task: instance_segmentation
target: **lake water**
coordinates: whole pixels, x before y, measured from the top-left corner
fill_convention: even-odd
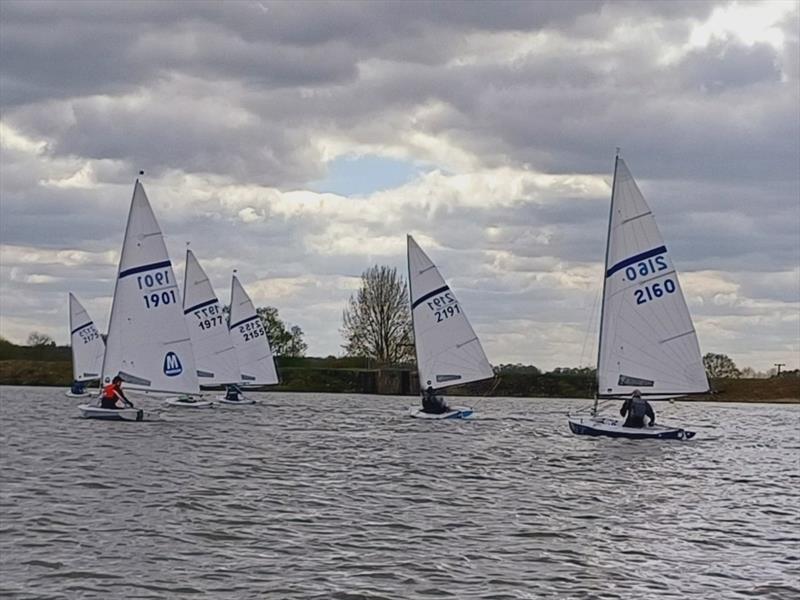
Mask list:
[[[800,598],[800,406],[680,403],[655,405],[661,421],[694,426],[699,436],[690,442],[614,440],[572,436],[564,412],[586,406],[586,400],[470,399],[480,417],[470,422],[419,421],[405,415],[414,398],[280,393],[258,395],[264,404],[211,410],[159,409],[161,420],[150,422],[102,422],[77,418],[77,400],[65,398],[61,389],[2,387],[1,405],[0,548],[0,596],[19,598],[218,598],[386,599],[651,598]],[[156,408],[160,403],[149,398],[140,404]]]

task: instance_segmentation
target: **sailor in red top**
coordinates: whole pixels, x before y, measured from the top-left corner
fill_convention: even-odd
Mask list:
[[[101,401],[101,408],[108,409],[121,409],[127,406],[133,407],[133,405],[125,396],[122,390],[122,378],[118,375],[113,379],[111,384],[104,386]]]

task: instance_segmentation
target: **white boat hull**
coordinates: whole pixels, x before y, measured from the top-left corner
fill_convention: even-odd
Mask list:
[[[81,413],[82,417],[92,419],[114,420],[141,421],[145,419],[145,410],[136,408],[107,409],[92,405],[79,405],[78,407]]]
[[[635,439],[661,439],[688,440],[695,436],[695,432],[685,430],[681,428],[658,425],[640,428],[630,427],[624,427],[621,420],[601,417],[569,417],[568,421],[570,429],[575,435],[583,435]]]
[[[80,394],[76,394],[71,391],[72,390],[69,390],[65,392],[65,396],[67,397],[74,398],[80,398],[92,396],[92,392],[88,391],[86,391]]]
[[[228,399],[223,395],[215,397],[215,401],[216,401],[222,404],[235,405],[248,405],[255,404],[256,400],[248,398],[243,398],[239,400],[232,400]]]
[[[424,412],[422,409],[417,406],[409,407],[409,414],[412,418],[436,420],[451,419],[467,419],[473,415],[473,409],[466,407],[452,407],[450,411],[438,414]]]
[[[214,402],[209,400],[196,399],[192,397],[171,397],[173,398],[168,398],[164,401],[166,405],[171,406],[190,409],[208,409],[214,407]]]

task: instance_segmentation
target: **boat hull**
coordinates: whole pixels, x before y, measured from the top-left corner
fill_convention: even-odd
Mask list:
[[[138,421],[144,420],[145,414],[143,409],[132,408],[116,409],[106,409],[87,404],[78,406],[82,417],[90,419],[113,420]]]
[[[425,412],[417,406],[409,407],[409,415],[413,418],[433,420],[454,420],[470,418],[473,414],[473,409],[466,407],[453,407],[449,412],[438,414],[429,413]]]
[[[214,400],[222,404],[233,405],[249,405],[257,403],[255,400],[247,398],[243,398],[240,400],[232,400],[228,399],[224,396],[217,396]]]
[[[84,391],[86,392],[80,394],[76,394],[69,390],[65,392],[65,396],[67,397],[74,398],[80,398],[92,396],[92,392],[88,391]]]
[[[570,429],[576,435],[600,436],[605,437],[635,439],[689,440],[695,436],[695,432],[675,427],[669,427],[658,425],[651,427],[636,428],[623,426],[619,420],[599,417],[570,417],[568,421]]]
[[[214,407],[213,401],[207,400],[197,399],[190,397],[175,397],[171,398],[168,398],[164,401],[166,405],[175,407],[191,409],[209,409]]]

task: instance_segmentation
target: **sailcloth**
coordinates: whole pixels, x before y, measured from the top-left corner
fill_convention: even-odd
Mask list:
[[[162,234],[141,183],[137,180],[135,186],[123,244],[111,313],[103,371],[103,381],[108,382],[119,373],[132,389],[188,394],[200,393],[191,341],[183,312],[180,294]]]
[[[424,389],[430,386],[435,389],[477,381],[493,377],[494,373],[481,345],[461,306],[435,266],[411,236],[407,237],[410,298],[420,384]]]
[[[71,344],[73,363],[73,380],[79,382],[100,379],[105,345],[95,325],[85,309],[72,293],[69,293],[69,301]]]
[[[597,374],[599,395],[628,395],[636,388],[644,395],[671,396],[706,392],[709,387],[701,356],[697,337],[672,260],[657,226],[653,215],[624,161],[617,157],[613,187],[607,251]]]
[[[267,335],[260,318],[251,300],[234,274],[232,281],[230,317],[230,335],[236,349],[241,373],[241,380],[244,384],[261,385],[271,385],[279,382],[272,353]]]
[[[236,352],[231,339],[221,306],[208,278],[192,251],[187,248],[183,301],[183,309],[193,346],[200,385],[211,385],[239,383],[241,379]]]

